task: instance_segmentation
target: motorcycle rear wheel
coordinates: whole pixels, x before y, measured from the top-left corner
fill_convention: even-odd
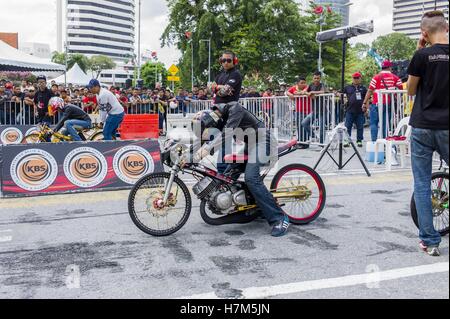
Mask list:
[[[311,194],[302,198],[286,198],[278,199],[278,204],[282,206],[283,210],[288,216],[292,224],[303,225],[308,224],[317,219],[324,209],[326,202],[326,189],[323,181],[319,174],[314,169],[302,164],[292,164],[281,169],[272,180],[271,187],[272,192],[294,191],[300,189]]]

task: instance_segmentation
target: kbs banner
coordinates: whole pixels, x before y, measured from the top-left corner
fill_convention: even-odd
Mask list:
[[[160,159],[160,146],[157,140],[137,141],[96,142],[82,143],[62,143],[54,144],[50,143],[22,145],[9,145],[1,147],[1,169],[2,175],[1,188],[3,197],[20,197],[51,194],[82,192],[123,189],[131,188],[141,177],[150,173],[164,171]]]
[[[0,145],[4,145],[21,144],[23,138],[30,134],[31,134],[38,131],[36,126],[0,126]]]

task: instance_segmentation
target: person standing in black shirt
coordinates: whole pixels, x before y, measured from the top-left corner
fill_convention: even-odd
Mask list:
[[[351,138],[353,125],[356,124],[357,128],[357,143],[358,147],[362,147],[364,145],[362,143],[364,139],[364,132],[365,114],[367,110],[363,105],[363,101],[368,91],[366,87],[362,85],[362,77],[361,73],[357,72],[352,75],[353,80],[353,84],[348,86],[344,88],[344,93],[347,98],[347,104],[345,125],[347,129],[349,135]],[[344,145],[345,147],[349,147],[350,145],[347,141]]]
[[[411,140],[412,167],[414,178],[414,195],[419,223],[420,248],[431,256],[440,256],[439,246],[441,242],[441,236],[435,229],[433,221],[432,196],[430,187],[432,172],[432,160],[434,152],[438,152],[446,163],[449,164],[449,43],[448,36],[449,26],[442,11],[434,11],[424,14],[421,24],[421,37],[417,45],[418,50],[411,61],[408,71],[408,94],[416,97],[409,125],[413,126]]]
[[[47,87],[46,76],[40,76],[37,78],[38,86],[38,90],[35,95],[34,102],[35,103],[37,116],[36,121],[38,123],[45,123],[50,125],[53,122],[48,112],[48,107],[50,99],[54,96],[50,90]]]
[[[227,104],[231,102],[238,102],[240,98],[240,94],[243,80],[241,74],[237,69],[238,59],[236,55],[231,51],[224,51],[219,61],[222,66],[222,72],[215,78],[215,82],[213,83],[211,88],[214,95],[214,104]],[[218,163],[217,168],[219,173],[223,173],[229,166],[222,159],[222,163]],[[219,158],[223,158],[225,152],[223,148]]]
[[[216,77],[215,81],[212,85],[212,90],[215,94],[215,104],[226,104],[232,102],[239,101],[242,84],[242,77],[240,73],[237,69],[238,60],[236,55],[230,51],[225,51],[222,56],[219,60],[222,66],[222,72]]]

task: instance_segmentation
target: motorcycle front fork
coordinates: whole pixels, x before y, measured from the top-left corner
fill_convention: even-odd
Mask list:
[[[169,200],[170,192],[172,188],[175,178],[178,174],[179,170],[178,163],[175,163],[171,170],[171,174],[169,179],[168,182],[165,187],[164,196],[163,200],[164,204],[167,204],[168,200]]]

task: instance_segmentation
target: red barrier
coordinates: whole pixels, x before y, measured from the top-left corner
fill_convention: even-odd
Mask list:
[[[126,114],[124,119],[119,129],[121,140],[131,140],[153,138],[159,138],[159,114],[148,114],[140,115]]]

